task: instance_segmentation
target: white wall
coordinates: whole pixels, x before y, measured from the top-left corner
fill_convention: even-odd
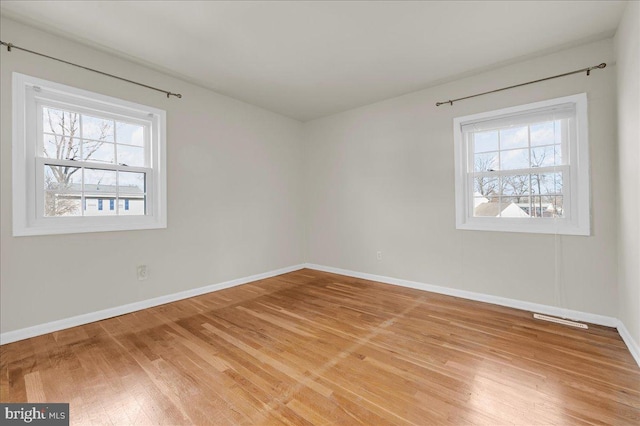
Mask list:
[[[617,317],[617,199],[615,87],[615,68],[612,64],[612,40],[605,40],[519,63],[439,86],[306,123],[304,127],[306,159],[308,261],[312,263],[555,306],[613,317]],[[588,94],[592,180],[592,236],[584,237],[488,232],[455,230],[453,133],[452,122],[454,117],[582,92]],[[437,107],[435,102],[459,97],[594,65],[607,61],[610,66],[587,77],[582,74]],[[377,250],[383,251],[383,260],[376,260]]]
[[[640,176],[639,168],[640,162],[640,2],[629,2],[615,39],[617,67],[618,97],[618,139],[620,212],[619,219],[619,317],[629,331],[637,346],[640,345]]]
[[[34,325],[290,266],[303,262],[302,175],[301,123],[232,99],[73,42],[3,18],[0,23],[1,40],[183,94],[183,99],[168,99],[162,94],[15,50],[9,53],[2,49],[0,65],[1,84],[0,259],[1,312],[0,321],[2,333]],[[168,228],[164,230],[98,233],[32,237],[12,237],[11,172],[11,75],[14,71],[164,109],[168,118]],[[149,279],[140,283],[136,278],[137,264],[148,264]]]

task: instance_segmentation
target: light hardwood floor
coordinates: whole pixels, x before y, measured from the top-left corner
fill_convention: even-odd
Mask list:
[[[310,270],[304,270],[103,321],[2,346],[0,350],[0,399],[4,402],[70,402],[72,424],[216,424],[375,425],[498,424],[588,424],[637,425],[640,421],[640,371],[615,329],[597,326],[584,330],[533,320],[528,312]]]

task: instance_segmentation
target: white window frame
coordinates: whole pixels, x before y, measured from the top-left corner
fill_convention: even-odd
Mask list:
[[[34,77],[14,72],[12,90],[13,94],[12,147],[13,236],[20,236],[132,230],[167,228],[166,166],[166,112],[163,110],[76,88]],[[42,132],[42,121],[40,105],[59,106],[83,113],[96,114],[103,117],[113,117],[128,122],[143,124],[148,128],[145,143],[148,153],[145,166],[141,167],[70,160],[46,159],[39,154]],[[44,215],[44,163],[50,164],[133,172],[145,172],[146,211],[144,215],[49,217]]]
[[[454,118],[453,126],[454,134],[456,218],[456,229],[465,230],[540,233],[589,236],[591,232],[590,223],[590,187],[587,97],[586,92],[574,95]],[[530,114],[552,109],[569,103],[575,104],[575,116],[570,121],[570,135],[568,139],[568,147],[563,147],[565,162],[562,166],[555,166],[571,178],[564,180],[564,194],[567,207],[564,218],[543,218],[539,217],[521,218],[495,217],[474,217],[473,212],[473,184],[470,178],[472,163],[469,158],[468,142],[462,126],[498,119]],[[534,169],[522,169],[524,173]]]

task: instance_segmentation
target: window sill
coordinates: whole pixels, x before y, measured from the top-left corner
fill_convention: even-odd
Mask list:
[[[524,233],[565,235],[586,236],[590,236],[590,229],[586,226],[577,226],[572,224],[567,220],[531,218],[505,219],[487,218],[474,218],[462,223],[456,223],[456,229],[463,230]]]
[[[112,217],[94,218],[63,218],[48,218],[40,220],[38,223],[26,226],[14,226],[13,233],[13,237],[28,236],[51,235],[79,233],[146,230],[167,228],[167,221],[159,221],[152,217],[119,217],[115,222]]]

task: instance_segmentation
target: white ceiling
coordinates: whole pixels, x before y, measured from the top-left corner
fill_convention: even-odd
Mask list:
[[[67,36],[71,36],[91,45],[134,58],[143,63],[224,94],[303,121],[320,117],[427,87],[474,70],[485,69],[499,63],[614,35],[626,2],[612,1],[564,1],[388,2],[342,1],[291,2],[123,1],[55,1],[39,2],[2,0],[0,11],[6,16]]]

